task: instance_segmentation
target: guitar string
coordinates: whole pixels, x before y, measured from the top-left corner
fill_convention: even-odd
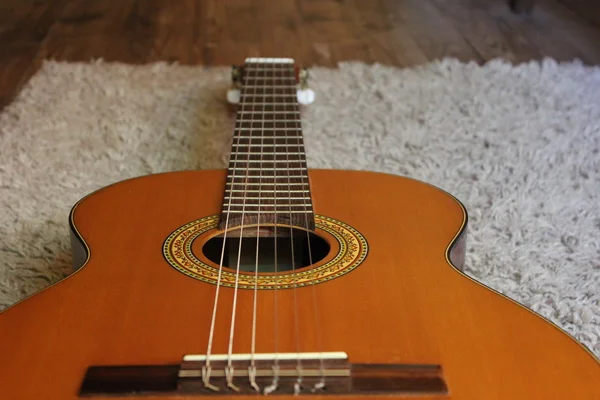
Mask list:
[[[293,223],[291,182],[290,171],[289,144],[289,134],[287,134],[288,122],[287,117],[284,122],[284,126],[286,129],[285,141],[286,153],[286,171],[288,187],[288,194],[290,234],[291,264],[294,277],[292,290],[294,313],[294,335],[297,358],[296,364],[297,378],[294,384],[294,394],[299,395],[301,391],[301,387],[303,379],[302,364],[300,355],[299,332],[299,324],[297,308],[297,280],[295,276],[296,266],[295,259],[294,238],[294,234],[292,226]],[[284,101],[284,111],[289,111],[288,106],[295,104],[292,102],[288,102]],[[285,76],[285,71],[281,74]],[[297,98],[293,100],[297,103]]]
[[[319,358],[320,380],[313,385],[313,392],[324,389],[326,385],[326,380],[322,340],[318,304],[315,283],[311,285],[312,291],[313,314],[317,340],[317,348],[319,351]],[[308,216],[308,208],[305,200],[304,202],[303,200],[307,245],[309,261],[309,265],[312,266],[313,262],[313,258],[310,238]],[[298,132],[302,132],[302,125],[300,115],[300,108],[297,101],[294,108],[298,117],[295,122],[296,128]],[[304,163],[305,172],[302,176],[302,183],[306,185],[306,190],[308,190],[310,186],[308,176],[308,172],[306,158],[306,152]],[[300,146],[304,150],[303,142],[301,144],[301,137],[298,133],[297,142],[298,152],[301,153]],[[300,164],[302,168],[302,162]]]
[[[275,122],[273,122],[272,130],[273,146],[273,176],[274,228],[273,236],[274,244],[274,269],[275,285],[273,293],[273,309],[274,331],[274,359],[272,367],[273,378],[271,384],[264,388],[263,394],[267,395],[277,390],[279,382],[279,358],[278,349],[279,345],[278,340],[278,288],[279,284],[278,269],[278,206],[277,199],[278,199],[276,159],[277,160],[275,145],[277,141]],[[271,83],[274,93],[277,87],[276,82],[276,73],[275,64],[271,64]]]
[[[229,159],[233,158],[233,167],[230,171],[232,176],[231,185],[232,192],[230,194],[227,209],[226,218],[223,236],[223,244],[222,246],[215,295],[213,303],[213,308],[206,355],[206,360],[205,364],[202,368],[202,379],[204,387],[214,391],[218,391],[218,388],[210,383],[211,373],[212,369],[210,363],[214,337],[215,325],[219,299],[221,283],[224,258],[231,210],[233,189],[235,186],[235,181],[237,168],[238,154],[237,148],[239,147],[240,136],[239,132],[240,126],[238,126],[234,129],[234,137],[236,142],[235,149],[232,153]],[[244,111],[245,107],[245,103],[242,102],[241,111]],[[236,130],[238,132],[237,137],[235,137]]]
[[[237,392],[239,389],[233,382],[234,373],[233,360],[232,360],[236,318],[237,314],[237,303],[239,287],[239,280],[241,260],[246,207],[247,194],[248,190],[248,184],[250,169],[250,163],[251,151],[248,147],[246,162],[246,167],[243,193],[241,217],[241,223],[239,233],[235,280],[234,287],[233,302],[231,316],[228,351],[227,360],[227,365],[225,370],[227,387]],[[245,96],[253,96],[254,100],[256,97],[256,85],[252,85],[252,94],[248,94],[247,86],[244,86],[244,91],[242,100],[244,104],[250,102]],[[255,107],[254,105],[250,113],[250,121],[254,121]],[[258,74],[255,74],[254,78],[258,78]],[[249,73],[248,78],[252,78]]]
[[[260,389],[256,382],[256,364],[255,360],[256,342],[257,299],[258,291],[259,248],[260,242],[260,220],[261,212],[263,165],[264,136],[265,114],[264,105],[263,105],[260,138],[259,176],[258,193],[258,204],[257,219],[256,242],[255,269],[254,280],[253,306],[251,356],[250,365],[248,371],[250,384],[258,393]],[[266,85],[263,85],[262,92],[263,97],[266,97]],[[249,145],[252,144],[252,136],[250,136],[248,141]],[[250,152],[250,146],[247,151]]]

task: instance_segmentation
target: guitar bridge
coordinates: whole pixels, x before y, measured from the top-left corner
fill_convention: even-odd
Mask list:
[[[79,393],[81,397],[116,395],[138,396],[165,395],[229,396],[254,394],[301,395],[403,395],[407,396],[422,395],[448,395],[448,389],[443,378],[441,365],[382,364],[351,364],[345,352],[329,352],[324,353],[313,353],[235,354],[230,358],[226,355],[211,355],[208,361],[206,355],[185,355],[180,365],[136,366],[93,366],[88,369]]]

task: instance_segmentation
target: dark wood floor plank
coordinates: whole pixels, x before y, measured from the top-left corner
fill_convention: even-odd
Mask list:
[[[302,17],[298,2],[294,0],[278,0],[278,6],[261,8],[259,22],[260,20],[260,54],[269,57],[290,57],[295,59],[301,64],[308,66],[316,64],[323,65],[331,65],[331,55],[326,52],[322,53],[318,52],[319,46],[314,47],[312,42],[308,37],[307,31],[304,27],[304,21]]]
[[[438,10],[450,18],[453,24],[467,42],[469,42],[483,59],[487,60],[502,58],[515,63],[525,62],[535,58],[540,58],[541,54],[534,44],[520,32],[511,30],[504,21],[492,18],[481,5],[473,2],[446,0],[432,0]],[[504,12],[510,13],[507,6]]]
[[[355,35],[353,41],[358,42],[363,48],[362,50],[365,54],[364,58],[357,58],[355,59],[371,63],[377,62],[392,65],[397,65],[401,64],[397,57],[398,53],[393,46],[389,46],[394,42],[389,38],[393,33],[393,24],[390,17],[386,11],[385,5],[378,0],[367,2],[356,0],[347,0],[346,5],[343,9],[343,18],[353,31],[363,33],[360,35]],[[352,50],[344,50],[349,53]]]
[[[104,34],[109,36],[120,33],[127,20],[135,13],[135,0],[121,0],[117,1],[103,0],[96,0],[94,1],[69,1],[63,11],[54,28],[55,34],[61,37],[96,36],[100,34]]]
[[[597,1],[591,0],[555,0],[565,8],[574,13],[579,17],[584,20],[588,21],[592,26],[593,24],[596,28],[600,28],[600,5]]]
[[[206,65],[224,64],[228,65],[243,62],[244,57],[260,56],[260,15],[261,5],[256,3],[252,0],[238,0],[234,2],[219,1],[211,0],[203,3],[202,12],[203,24],[206,24],[200,45],[203,43],[204,51],[203,59]]]
[[[346,5],[339,1],[333,0],[307,0],[298,2],[298,9],[301,14],[304,21],[307,22],[325,22],[338,21],[342,20],[343,9]]]
[[[334,66],[340,61],[355,60],[401,66],[411,66],[446,57],[481,63],[497,57],[519,62],[551,57],[561,61],[578,58],[589,64],[600,64],[600,8],[595,0],[536,0],[536,7],[530,16],[515,15],[509,9],[506,0],[152,0],[54,0],[0,0],[0,101],[7,102],[13,98],[23,83],[34,73],[45,58],[74,61],[86,61],[97,58],[130,63],[142,63],[163,60],[189,64],[218,65],[240,63],[248,56],[288,56],[297,59],[300,64]]]
[[[155,17],[153,21],[153,33],[152,46],[145,62],[162,61],[177,62],[182,64],[195,65],[202,57],[202,46],[197,46],[196,43],[201,42],[201,32],[197,21],[199,13],[199,3],[195,0],[180,0],[176,1],[162,0],[153,1],[156,4]]]
[[[36,60],[38,52],[38,48],[33,45],[28,47],[15,48],[9,49],[5,48],[0,50],[0,110],[10,103],[25,82],[32,76],[36,69],[37,64]],[[10,55],[5,54],[9,50]]]
[[[482,57],[471,44],[467,42],[452,24],[450,17],[442,13],[430,1],[414,0],[407,0],[400,2],[392,0],[385,0],[388,10],[397,18],[397,22],[403,26],[422,50],[429,60],[436,60],[451,57],[464,61],[474,60],[478,62],[484,61]]]
[[[479,0],[479,3],[483,5],[491,16],[498,21],[499,26],[504,28],[510,35],[526,37],[539,51],[540,57],[549,57],[561,61],[568,61],[579,59],[590,64],[595,63],[600,55],[600,47],[595,47],[585,44],[588,40],[587,35],[595,36],[600,35],[600,31],[596,32],[587,31],[585,27],[576,23],[569,22],[568,10],[560,10],[552,6],[553,0],[537,0],[535,9],[531,16],[521,16],[510,13],[504,8],[495,3]],[[582,51],[582,45],[588,48]],[[532,60],[538,57],[531,57]]]
[[[59,0],[52,2],[45,2],[26,0],[7,0],[0,2],[0,110],[13,99],[23,85],[37,70],[41,64],[43,58],[41,50],[49,31],[65,6],[66,0]]]
[[[88,61],[92,59],[102,58],[108,61],[119,61],[131,63],[144,63],[149,59],[154,43],[156,20],[156,15],[159,10],[159,5],[157,1],[134,0],[121,0],[117,2],[106,0],[100,0],[92,2],[70,2],[65,9],[50,31],[44,45],[43,53],[46,58],[77,61]]]
[[[547,32],[551,30],[562,37],[565,41],[575,48],[580,52],[582,60],[589,64],[596,64],[600,63],[600,39],[598,36],[600,32],[600,27],[594,24],[568,8],[556,0],[538,0],[539,2],[536,8],[536,16],[535,21],[540,23],[531,26],[531,28],[537,28],[541,31]],[[587,6],[592,14],[600,8],[600,4],[596,1],[594,5],[590,4]]]
[[[51,4],[31,1],[16,1],[13,0],[0,2],[0,43],[3,46],[20,46],[39,43],[44,39],[50,26],[53,21],[49,18],[52,11],[55,7]]]

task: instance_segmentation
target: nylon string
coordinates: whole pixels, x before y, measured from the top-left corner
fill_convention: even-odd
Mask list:
[[[237,168],[238,154],[238,150],[240,139],[239,130],[238,130],[235,145],[235,152],[232,151],[233,158],[233,162],[231,186],[232,190],[229,197],[229,201],[227,207],[227,213],[223,237],[223,243],[221,253],[214,301],[213,302],[213,308],[206,354],[206,362],[202,369],[202,377],[203,385],[207,388],[214,391],[218,391],[218,388],[210,383],[211,373],[211,363],[210,365],[214,335],[215,325],[219,299],[223,266],[226,244],[231,208],[233,197],[233,189],[235,185],[235,181]],[[241,111],[244,111],[246,104],[242,103]],[[243,88],[244,92],[247,89]]]
[[[292,292],[293,290],[294,323],[294,335],[296,351],[298,355],[296,363],[297,378],[294,384],[294,394],[296,395],[300,394],[303,379],[302,364],[300,357],[300,346],[299,342],[300,338],[299,331],[299,325],[297,309],[297,283],[296,278],[294,278]],[[284,123],[285,131],[286,162],[288,191],[289,214],[290,228],[289,227],[290,235],[291,258],[292,270],[294,274],[296,269],[295,261],[294,240],[293,229],[291,225],[293,220],[292,205],[292,197],[290,173],[289,142],[289,135],[287,130],[288,126],[288,120],[286,119]],[[287,106],[291,104],[296,104],[297,100],[291,103],[284,102],[285,111],[287,111]]]
[[[227,386],[234,391],[239,391],[239,388],[233,383],[234,371],[232,361],[235,326],[237,311],[237,304],[239,284],[239,279],[241,259],[244,227],[249,174],[250,168],[250,162],[251,152],[249,146],[248,147],[246,162],[246,168],[244,186],[242,205],[240,230],[237,259],[232,310],[231,316],[227,364],[225,371]],[[250,86],[253,88],[251,96],[256,97],[256,83]],[[252,110],[250,114],[250,121],[254,120],[255,107],[252,107]],[[244,86],[244,90],[243,97],[247,97],[248,93],[247,86]],[[254,78],[258,77],[258,74],[255,74]],[[249,143],[251,142],[251,138],[249,138]],[[250,78],[249,73],[247,78]],[[230,202],[232,196],[230,196]],[[257,72],[258,68],[255,69]]]
[[[262,121],[260,133],[260,147],[259,170],[258,201],[256,239],[256,246],[255,267],[254,282],[253,305],[252,331],[251,356],[249,371],[248,369],[250,385],[259,393],[260,389],[256,382],[256,365],[255,361],[256,343],[256,329],[257,311],[258,277],[259,262],[260,228],[261,201],[262,197],[262,168],[263,164],[264,134],[265,111],[263,107],[262,114]],[[262,89],[263,99],[266,95],[266,84]],[[249,144],[252,145],[252,135],[249,140]]]
[[[279,382],[278,327],[278,288],[279,284],[278,269],[278,247],[277,243],[278,235],[278,210],[277,197],[278,191],[277,187],[276,148],[277,138],[276,134],[275,123],[273,123],[272,131],[273,145],[273,185],[274,233],[274,266],[275,286],[273,294],[273,307],[274,329],[274,360],[272,368],[273,378],[271,384],[264,389],[263,393],[267,395],[277,390]],[[277,88],[276,81],[276,73],[275,64],[273,64],[271,78],[272,82],[271,86],[275,94]]]
[[[313,392],[324,389],[326,385],[326,381],[324,359],[322,349],[323,349],[319,313],[315,284],[314,282],[311,286],[312,290],[312,301],[314,321],[317,338],[317,348],[319,351],[319,358],[320,380],[314,385],[312,390]],[[309,260],[309,265],[313,265],[313,260],[309,230],[308,213],[308,208],[306,202],[305,198],[303,202],[307,244]],[[298,117],[295,122],[296,128],[298,132],[301,132],[302,126],[299,113],[300,109],[298,103],[295,103],[295,110],[298,114]],[[306,185],[307,191],[309,187],[308,172],[306,169],[302,175],[302,183]],[[301,153],[300,148],[302,144],[301,142],[300,135],[297,136],[297,142],[298,152]],[[306,156],[305,154],[304,168],[307,168]]]

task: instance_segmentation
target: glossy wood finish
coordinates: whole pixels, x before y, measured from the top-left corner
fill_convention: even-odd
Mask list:
[[[517,63],[549,57],[562,61],[578,58],[589,64],[600,64],[600,9],[596,0],[535,0],[535,8],[530,18],[515,14],[508,7],[508,0],[216,0],[96,0],[92,1],[72,0],[0,0],[0,108],[9,103],[45,59],[84,61],[97,58],[136,64],[157,61],[164,61],[195,65],[238,65],[246,56],[289,56],[306,66],[336,66],[339,61],[353,60],[399,66],[413,66],[444,57],[455,57],[461,60],[482,63],[498,57]]]
[[[502,400],[533,399],[600,399],[600,366],[598,360],[566,334],[524,308],[474,282],[446,262],[448,246],[460,230],[466,217],[459,203],[445,193],[429,185],[390,175],[362,172],[311,170],[310,174],[315,212],[341,220],[359,230],[369,242],[369,253],[363,264],[348,274],[315,287],[319,307],[321,332],[317,333],[310,306],[293,310],[293,290],[278,290],[280,351],[346,351],[352,363],[398,363],[441,364],[452,399]],[[196,281],[169,267],[161,253],[162,242],[174,229],[201,216],[219,214],[226,171],[194,171],[163,174],[130,180],[103,189],[83,200],[74,211],[73,222],[91,249],[90,262],[70,278],[9,309],[0,316],[0,375],[3,399],[74,399],[88,365],[178,364],[184,354],[205,352],[215,286]],[[260,291],[257,352],[274,352],[273,291]],[[239,297],[234,352],[250,352],[252,291],[241,291]],[[233,291],[224,287],[216,325],[215,352],[226,353]],[[311,304],[312,288],[297,288],[298,305]],[[298,312],[300,349],[295,348],[294,312]]]

